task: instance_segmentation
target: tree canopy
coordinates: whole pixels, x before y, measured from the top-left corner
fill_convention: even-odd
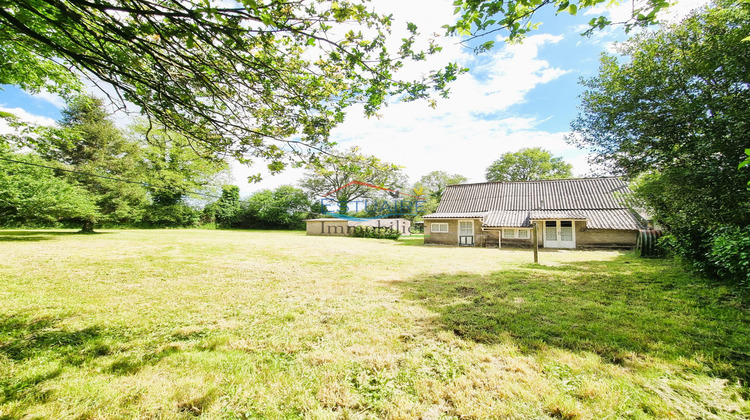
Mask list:
[[[572,165],[565,162],[559,157],[553,157],[550,152],[541,148],[525,148],[515,152],[511,152],[505,153],[488,167],[486,171],[486,179],[491,182],[496,181],[530,181],[535,180],[568,178],[572,177]]]
[[[60,221],[70,221],[78,223],[93,223],[99,215],[94,196],[86,190],[55,175],[53,170],[45,167],[48,163],[37,156],[2,152],[0,163],[0,222],[6,225],[25,226],[31,224],[50,224]]]
[[[420,179],[415,185],[416,190],[422,190],[422,195],[432,198],[438,201],[441,199],[443,192],[448,185],[458,184],[466,182],[467,178],[459,174],[450,174],[445,171],[433,171],[421,177]]]
[[[328,138],[331,128],[343,120],[343,109],[354,103],[364,103],[367,114],[373,114],[391,94],[407,100],[447,93],[446,84],[462,70],[453,64],[425,75],[419,80],[399,81],[394,74],[406,60],[421,60],[440,49],[432,43],[425,51],[414,51],[414,36],[404,38],[402,47],[393,53],[385,47],[392,18],[371,11],[363,0],[286,2],[245,0],[230,4],[207,0],[116,0],[100,1],[78,0],[0,0],[0,49],[4,59],[0,71],[0,83],[16,84],[34,91],[45,87],[64,94],[79,74],[114,91],[112,98],[118,103],[132,102],[151,120],[200,144],[214,157],[230,153],[242,161],[258,157],[268,159],[271,172],[280,171],[290,154],[305,157],[306,153],[330,146]],[[415,35],[418,28],[410,24],[407,28]]]
[[[738,167],[745,157],[745,150],[750,144],[750,42],[744,40],[750,32],[750,11],[737,3],[727,2],[693,15],[681,23],[653,33],[644,33],[623,44],[619,50],[626,60],[608,54],[602,57],[599,75],[584,82],[586,90],[582,96],[581,115],[573,124],[574,133],[569,141],[594,151],[598,162],[621,174],[639,178],[636,190],[652,210],[658,223],[668,230],[675,249],[692,262],[704,263],[712,245],[711,231],[724,227],[744,227],[750,225],[750,193],[747,189],[747,172]]]
[[[385,162],[374,156],[362,154],[357,147],[352,147],[339,156],[327,155],[318,162],[309,166],[299,185],[313,197],[320,197],[324,196],[339,203],[339,213],[346,213],[348,202],[373,195],[377,191],[369,186],[351,182],[356,181],[394,190],[402,188],[406,185],[406,178],[399,166]]]
[[[283,185],[273,190],[264,190],[254,193],[246,200],[241,203],[241,209],[237,218],[236,227],[260,229],[304,229],[304,220],[311,212],[311,202],[303,190],[287,185]]]
[[[126,135],[115,125],[100,99],[84,96],[73,98],[63,112],[63,117],[57,126],[32,130],[22,126],[22,132],[0,135],[8,143],[0,143],[0,150],[14,151],[30,166],[32,161],[52,172],[54,181],[50,180],[49,186],[57,185],[62,191],[58,194],[50,188],[38,188],[38,203],[56,202],[55,198],[69,191],[85,190],[86,194],[80,196],[92,201],[95,211],[91,213],[92,217],[77,217],[86,230],[92,230],[94,222],[110,225],[143,226],[190,226],[198,222],[199,214],[196,207],[200,205],[198,197],[204,198],[212,195],[226,167],[226,163],[206,160],[180,135],[155,127],[146,128],[137,125]],[[17,224],[20,219],[26,224],[47,223],[57,220],[67,223],[77,218],[71,217],[59,217],[55,205],[40,205],[34,212],[50,211],[50,219],[40,219],[26,207],[19,207],[18,215],[0,214],[0,222]],[[20,192],[9,191],[9,194],[19,194],[30,189],[22,187]],[[17,188],[22,184],[10,183],[7,188]],[[82,202],[71,199],[71,203]]]
[[[581,11],[604,5],[609,6],[614,3],[603,0],[585,0],[581,1],[561,0],[456,0],[454,12],[458,17],[456,24],[446,25],[448,34],[454,34],[467,37],[464,42],[477,38],[481,38],[498,31],[507,31],[509,40],[513,41],[521,38],[528,32],[538,28],[539,23],[534,21],[534,14],[543,9],[554,9],[557,15],[563,13],[574,15]],[[624,26],[626,31],[656,23],[658,12],[668,7],[670,2],[666,0],[647,0],[633,4],[629,18],[622,22],[614,22],[604,15],[592,17],[589,23],[589,29],[584,32],[585,35],[591,34],[594,30],[617,24]],[[488,40],[476,47],[478,51],[489,49],[493,46],[494,41]]]

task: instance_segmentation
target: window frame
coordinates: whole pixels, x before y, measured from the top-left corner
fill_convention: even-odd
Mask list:
[[[531,239],[531,233],[530,229],[516,228],[503,228],[500,235],[501,239],[510,239],[527,240]],[[520,236],[523,231],[525,236]],[[507,236],[509,235],[505,232],[509,232],[511,236]]]
[[[430,232],[433,233],[449,233],[449,223],[447,222],[431,222],[430,225]],[[436,230],[436,226],[442,226],[445,225],[445,230]]]

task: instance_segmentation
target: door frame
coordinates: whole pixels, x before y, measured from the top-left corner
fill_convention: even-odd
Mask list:
[[[543,227],[542,235],[544,239],[544,248],[561,249],[574,249],[577,247],[576,236],[576,229],[575,220],[565,219],[557,219],[555,220],[544,220],[542,225]],[[561,222],[567,221],[571,222],[572,236],[572,242],[562,242],[560,238],[562,233],[560,232],[561,226]],[[551,245],[548,245],[547,234],[547,222],[555,222],[555,228],[557,240]]]
[[[475,246],[475,228],[473,219],[459,219],[457,222],[457,242],[459,246]],[[471,222],[471,244],[466,244],[462,243],[461,238],[462,238],[461,231],[461,222]],[[462,235],[465,237],[467,235]]]

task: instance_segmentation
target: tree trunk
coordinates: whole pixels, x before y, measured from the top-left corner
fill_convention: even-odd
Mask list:
[[[78,233],[82,233],[89,234],[94,233],[93,229],[94,223],[91,221],[84,221],[82,225],[81,231]]]

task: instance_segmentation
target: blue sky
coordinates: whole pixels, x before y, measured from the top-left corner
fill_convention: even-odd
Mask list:
[[[627,38],[622,28],[614,27],[595,33],[590,39],[580,35],[593,14],[555,16],[550,9],[538,14],[534,20],[542,23],[540,28],[530,34],[522,44],[506,44],[497,36],[498,42],[492,51],[479,55],[458,44],[456,39],[439,38],[444,52],[425,63],[417,63],[404,69],[401,76],[408,78],[449,62],[457,62],[472,69],[453,84],[451,99],[439,100],[437,109],[430,109],[424,102],[394,103],[382,110],[380,118],[365,118],[360,108],[351,109],[344,123],[333,131],[333,138],[342,147],[358,146],[365,152],[402,166],[413,182],[434,169],[466,175],[472,182],[482,182],[485,168],[502,154],[526,147],[544,147],[573,164],[575,176],[585,176],[589,170],[586,160],[586,151],[577,149],[564,142],[571,120],[577,115],[578,97],[582,91],[578,78],[596,76],[600,53],[612,50],[613,43]],[[415,22],[424,34],[443,33],[442,25],[453,20],[451,0],[377,0],[372,3],[380,11],[394,14],[395,42],[401,37],[398,31],[409,21]],[[46,93],[32,96],[12,86],[4,86],[0,94],[0,109],[15,112],[26,119],[49,123],[60,118],[61,99]],[[246,183],[246,176],[263,171],[263,161],[250,168],[232,164],[234,180],[244,196],[256,190],[297,183],[301,170],[290,170],[256,184]],[[677,3],[667,20],[674,20],[705,2],[700,0],[684,0]],[[610,14],[617,22],[630,6],[623,5],[597,12]],[[127,124],[126,118],[120,115],[119,124]]]

